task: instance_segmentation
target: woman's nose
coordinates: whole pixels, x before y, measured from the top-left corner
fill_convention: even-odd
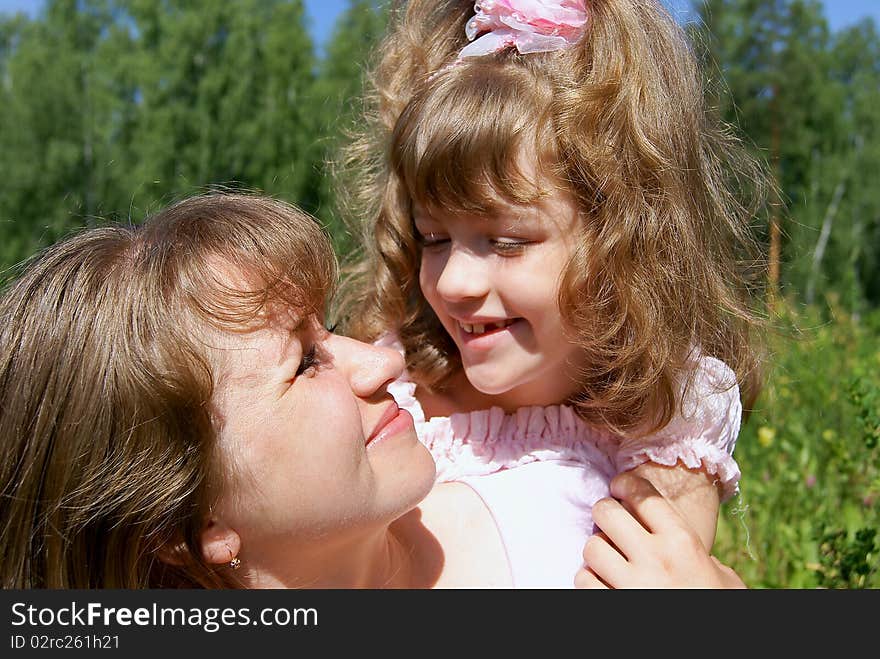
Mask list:
[[[485,296],[489,291],[489,279],[485,261],[479,256],[460,249],[452,249],[445,263],[443,264],[436,282],[436,292],[445,300],[453,302],[471,298],[479,298]]]
[[[346,337],[334,336],[332,340],[334,344],[332,349],[337,366],[344,368],[348,375],[353,393],[362,398],[368,398],[382,391],[403,373],[405,363],[403,355],[395,349],[375,346]]]

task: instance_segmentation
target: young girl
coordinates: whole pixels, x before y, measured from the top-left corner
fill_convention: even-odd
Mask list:
[[[632,469],[648,478],[693,525],[707,551],[713,544],[719,503],[735,494],[740,474],[732,455],[741,419],[740,384],[748,401],[755,393],[755,352],[749,338],[758,322],[750,311],[748,278],[740,263],[754,263],[748,226],[754,211],[736,196],[760,181],[757,168],[703,112],[701,77],[682,30],[659,4],[650,0],[492,0],[475,5],[462,0],[412,0],[394,16],[374,74],[376,112],[353,152],[361,201],[378,200],[377,207],[356,209],[363,218],[364,256],[349,283],[348,329],[354,336],[400,349],[409,372],[389,389],[414,416],[421,437],[438,464],[438,478],[464,481],[489,505],[510,559],[514,586],[570,586],[582,563],[581,547],[593,529],[592,504],[608,494],[613,475]],[[587,565],[613,571],[627,551],[596,534],[586,548]]]

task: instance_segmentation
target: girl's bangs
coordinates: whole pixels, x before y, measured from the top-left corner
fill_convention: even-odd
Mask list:
[[[490,214],[502,203],[524,205],[534,203],[548,192],[541,184],[555,160],[556,152],[548,94],[542,91],[540,83],[520,67],[505,66],[501,62],[491,67],[462,65],[442,74],[406,107],[395,127],[391,147],[391,161],[413,201],[427,208],[434,208],[453,213]]]

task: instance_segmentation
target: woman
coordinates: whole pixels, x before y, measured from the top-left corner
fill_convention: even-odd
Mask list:
[[[398,353],[331,334],[319,322],[336,281],[335,260],[327,238],[313,220],[287,204],[253,195],[210,194],[181,201],[136,227],[101,227],[76,234],[39,254],[7,289],[0,304],[0,544],[3,588],[311,587],[502,587],[510,585],[508,565],[492,516],[472,490],[458,482],[434,486],[434,461],[415,435],[412,420],[385,390],[404,368]],[[623,505],[607,499],[594,517],[621,561],[605,558],[577,576],[580,586],[672,585],[739,586],[742,582],[693,543],[684,551],[677,541],[697,537],[644,480],[630,479],[616,483]]]

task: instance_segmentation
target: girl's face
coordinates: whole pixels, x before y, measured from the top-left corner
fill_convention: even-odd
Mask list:
[[[312,316],[302,320],[277,318],[263,327],[246,333],[224,333],[212,338],[216,383],[214,406],[222,468],[226,478],[215,515],[242,537],[242,560],[259,551],[263,560],[271,552],[292,556],[298,547],[330,546],[334,540],[357,539],[359,533],[378,530],[417,505],[432,487],[435,471],[433,460],[425,447],[418,441],[410,414],[399,409],[385,388],[403,369],[402,357],[396,352],[331,334]]]
[[[572,197],[557,190],[533,206],[502,206],[502,211],[489,218],[464,215],[430,215],[417,205],[414,211],[415,226],[423,245],[419,280],[423,294],[460,351],[464,372],[472,388],[494,397],[493,403],[510,410],[527,405],[559,404],[577,391],[578,367],[583,360],[582,351],[567,338],[557,302],[560,278],[576,244],[578,232],[578,209]]]

